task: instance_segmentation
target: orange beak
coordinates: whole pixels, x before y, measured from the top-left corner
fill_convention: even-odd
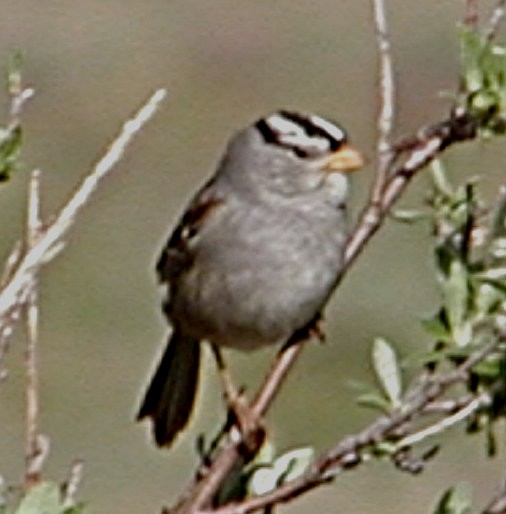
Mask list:
[[[344,145],[330,156],[324,167],[324,170],[330,173],[335,172],[351,172],[360,168],[365,164],[365,160],[360,152],[354,148],[348,145]]]

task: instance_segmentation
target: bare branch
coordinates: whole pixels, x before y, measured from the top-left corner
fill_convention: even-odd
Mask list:
[[[76,505],[76,496],[79,485],[82,479],[84,464],[82,460],[75,460],[71,465],[69,473],[68,478],[62,487],[62,506],[65,510],[70,509]]]
[[[13,94],[11,103],[10,114],[10,122],[8,126],[8,130],[13,130],[19,126],[21,113],[25,103],[35,94],[35,90],[32,88],[23,88]]]
[[[35,90],[30,87],[24,87],[21,80],[21,76],[18,69],[11,69],[8,78],[8,91],[10,99],[9,112],[9,122],[7,128],[10,133],[20,126],[21,115],[26,102],[35,95]],[[15,67],[19,66],[19,56],[14,56],[13,61]]]
[[[12,333],[15,324],[19,316],[19,312],[12,312],[6,320],[3,327],[0,331],[0,381],[4,380],[7,377],[8,373],[4,363],[4,359],[9,347],[9,339]],[[20,240],[14,246],[6,261],[0,280],[0,291],[4,287],[10,277],[14,272],[18,264],[22,254],[22,245]]]
[[[42,231],[35,245],[25,253],[14,272],[0,293],[0,334],[10,325],[12,318],[17,316],[21,306],[26,303],[33,278],[41,267],[55,256],[57,250],[61,249],[68,231],[75,221],[79,213],[89,200],[100,180],[106,176],[120,159],[133,138],[155,113],[166,94],[165,90],[161,89],[154,93],[151,97],[130,120],[125,123],[120,133],[91,172],[83,181],[77,190],[50,225]]]
[[[25,488],[29,488],[40,480],[41,471],[50,451],[50,441],[48,437],[42,434],[35,434],[34,451],[30,456],[29,462],[27,459],[25,470]]]
[[[355,261],[369,240],[381,226],[387,214],[405,189],[415,174],[422,169],[448,147],[456,143],[472,139],[476,136],[476,123],[464,112],[454,112],[447,120],[431,125],[422,128],[416,136],[404,140],[394,146],[391,166],[403,156],[405,161],[392,170],[383,191],[380,204],[369,203],[362,214],[348,242],[345,253],[345,265],[346,269]]]
[[[187,510],[177,509],[170,512],[197,512],[209,514],[234,514],[238,512],[245,514],[269,507],[271,505],[286,502],[318,486],[332,481],[338,474],[371,458],[370,451],[378,442],[387,440],[391,436],[395,437],[399,428],[410,422],[412,418],[417,412],[421,412],[425,407],[442,396],[449,388],[456,384],[467,380],[472,367],[497,348],[497,344],[491,344],[472,353],[466,361],[453,371],[448,373],[432,377],[427,381],[422,382],[416,394],[412,394],[410,400],[388,415],[382,416],[357,434],[348,437],[322,454],[306,472],[303,476],[286,483],[266,494],[250,498],[240,502],[232,502],[215,509],[204,510],[196,508],[193,504]],[[472,407],[467,408],[466,414],[470,415],[476,410],[478,402],[471,402]],[[427,431],[424,438],[435,434]],[[419,432],[417,442],[422,440]]]
[[[378,163],[375,178],[371,193],[371,204],[377,204],[381,201],[382,191],[387,179],[387,175],[392,155],[392,150],[391,139],[393,127],[395,110],[395,90],[393,62],[385,12],[384,0],[373,0],[374,6],[374,18],[376,29],[376,35],[379,58],[379,85],[380,107],[378,115],[378,125],[377,157]]]
[[[468,401],[467,405],[462,407],[456,412],[425,428],[416,432],[410,434],[396,442],[396,445],[399,449],[411,446],[445,431],[449,428],[462,421],[469,418],[472,414],[481,408],[490,405],[491,399],[489,393],[482,393],[481,395]]]
[[[38,303],[38,276],[34,273],[30,284],[26,307],[27,314],[26,318],[27,324],[27,340],[25,356],[26,376],[26,419],[25,462],[25,487],[27,488],[39,482],[44,461],[47,456],[38,445],[40,441],[38,428],[39,412],[39,389],[37,344],[38,346],[38,320],[39,316]],[[40,234],[41,227],[40,212],[40,172],[36,170],[32,173],[29,185],[29,196],[27,217],[26,246],[29,251],[35,245]]]
[[[478,8],[479,0],[466,0],[466,7],[464,19],[464,24],[472,30],[477,30],[479,22],[479,10]]]
[[[498,0],[497,4],[488,22],[487,26],[485,30],[485,36],[488,41],[492,41],[495,37],[499,28],[501,22],[506,14],[506,0]]]

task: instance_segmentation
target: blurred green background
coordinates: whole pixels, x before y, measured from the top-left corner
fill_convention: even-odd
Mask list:
[[[23,114],[26,135],[22,169],[0,192],[0,257],[2,262],[23,230],[27,177],[34,166],[43,169],[43,209],[46,217],[60,207],[130,113],[157,87],[166,87],[169,93],[161,111],[137,140],[117,169],[103,184],[72,233],[67,250],[43,271],[41,287],[41,344],[42,430],[52,438],[52,448],[46,476],[63,480],[72,458],[85,459],[85,474],[79,497],[89,502],[89,512],[156,512],[176,496],[189,476],[195,462],[194,439],[199,432],[212,432],[222,418],[221,397],[210,356],[206,352],[197,409],[190,428],[171,451],[159,451],[150,442],[146,426],[134,423],[135,410],[167,337],[153,268],[159,250],[190,194],[211,172],[230,133],[276,107],[304,109],[327,115],[346,126],[355,144],[374,159],[377,94],[376,54],[371,2],[351,0],[239,0],[187,1],[92,0],[70,1],[2,0],[0,20],[0,67],[6,68],[9,52],[20,49],[25,57],[24,78],[37,92]],[[314,443],[320,450],[374,418],[376,413],[356,407],[352,379],[373,383],[369,355],[371,341],[377,334],[393,340],[402,356],[428,344],[417,320],[432,312],[436,298],[427,226],[406,227],[389,221],[348,276],[327,311],[328,345],[309,345],[268,418],[273,437],[280,451]],[[284,509],[297,514],[312,509],[331,512],[390,513],[426,513],[445,486],[461,480],[471,480],[479,506],[504,478],[504,443],[499,458],[486,460],[483,437],[464,437],[458,428],[442,438],[449,443],[422,476],[414,478],[393,470],[389,463],[374,463],[343,475],[336,484],[319,490]],[[437,120],[448,108],[437,93],[455,88],[457,69],[456,21],[462,17],[462,0],[391,0],[388,7],[398,82],[398,135],[409,133],[425,123]],[[8,356],[9,380],[0,386],[0,472],[11,485],[21,478],[23,463],[23,328],[18,329]],[[491,199],[504,173],[506,153],[503,141],[484,144],[461,145],[444,156],[455,179],[483,173],[483,193]],[[235,375],[252,388],[267,369],[272,349],[247,355],[229,352]],[[362,206],[373,169],[371,165],[355,179],[353,212]],[[402,206],[420,206],[429,182],[422,174],[402,202]],[[7,95],[0,91],[0,112],[7,113]]]

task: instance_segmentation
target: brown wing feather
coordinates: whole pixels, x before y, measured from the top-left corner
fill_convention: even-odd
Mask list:
[[[218,205],[222,204],[223,200],[214,194],[213,180],[211,180],[199,191],[182,217],[179,223],[173,232],[162,252],[157,263],[156,269],[160,282],[170,282],[173,277],[180,274],[192,264],[193,260],[193,253],[191,249],[191,242],[197,236],[202,225]]]

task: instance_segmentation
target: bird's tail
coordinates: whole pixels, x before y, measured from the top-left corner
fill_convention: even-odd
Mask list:
[[[200,345],[198,340],[182,334],[179,330],[175,329],[146,393],[137,417],[138,420],[148,417],[152,419],[155,440],[158,446],[169,446],[188,422],[195,399],[198,381],[200,353]]]

